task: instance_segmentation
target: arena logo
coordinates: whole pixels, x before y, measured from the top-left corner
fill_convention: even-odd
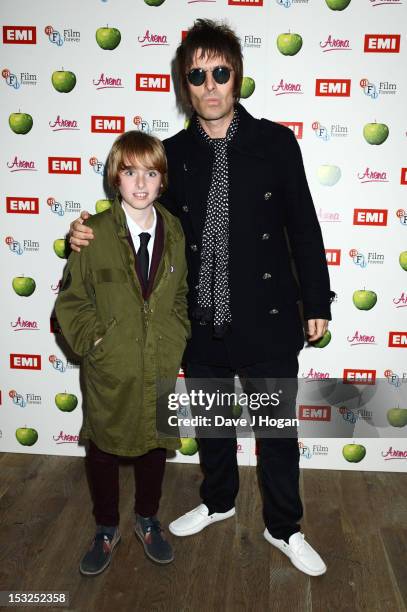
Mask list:
[[[47,204],[51,212],[59,216],[64,216],[65,213],[69,213],[80,214],[81,210],[81,203],[73,200],[66,200],[62,202],[57,201],[54,197],[49,197],[47,200]]]
[[[368,166],[364,171],[357,174],[357,176],[361,184],[374,182],[377,183],[389,182],[388,177],[387,171],[383,171],[371,170]]]
[[[369,384],[374,385],[376,380],[376,370],[366,369],[357,369],[345,368],[343,371],[343,384]]]
[[[362,268],[366,268],[368,264],[384,264],[384,255],[380,253],[374,252],[368,252],[367,256],[363,253],[354,248],[349,251],[349,256],[350,256],[354,264]]]
[[[53,26],[49,25],[45,27],[44,31],[48,38],[49,42],[57,46],[61,46],[65,43],[79,43],[81,38],[81,32],[70,29],[64,29],[60,31],[56,30]]]
[[[330,33],[325,41],[320,41],[320,46],[323,52],[338,51],[350,51],[351,49],[350,45],[350,41],[347,39],[334,38]]]
[[[397,387],[397,388],[401,386],[401,384],[406,384],[407,382],[407,372],[403,372],[400,376],[399,374],[394,372],[390,369],[386,369],[384,372],[384,376],[387,380],[387,382],[393,386]]]
[[[6,209],[8,214],[39,214],[39,198],[35,197],[27,197],[7,196],[6,199]]]
[[[307,382],[315,380],[319,380],[330,379],[330,375],[329,372],[321,372],[311,367],[309,371],[308,371],[306,375],[302,374],[302,376]]]
[[[347,126],[343,126],[339,124],[333,124],[329,127],[323,126],[317,121],[312,122],[312,128],[317,138],[326,142],[330,140],[330,138],[337,137],[345,137],[349,135],[349,130]]]
[[[121,133],[125,131],[125,116],[95,116],[91,115],[91,133]]]
[[[376,7],[376,6],[389,5],[400,5],[402,4],[402,0],[370,0],[371,6]]]
[[[397,93],[397,84],[387,81],[380,81],[378,85],[369,81],[366,77],[360,80],[360,85],[365,95],[373,99],[377,99],[380,95],[393,94],[393,95]]]
[[[41,370],[41,355],[35,354],[10,354],[10,368],[13,369],[39,370]]]
[[[405,292],[403,291],[398,298],[393,298],[393,303],[395,304],[396,308],[400,308],[405,307],[407,306],[407,291]]]
[[[63,119],[59,114],[56,119],[52,123],[50,120],[49,125],[52,131],[67,131],[80,130],[77,120]]]
[[[299,420],[320,421],[331,421],[331,405],[299,405]]]
[[[3,44],[36,44],[37,40],[36,31],[36,26],[13,26],[3,26]]]
[[[354,336],[347,336],[347,340],[350,346],[363,345],[377,345],[376,340],[374,335],[372,335],[362,334],[360,331],[356,330],[353,335]]]
[[[10,325],[13,329],[13,331],[26,331],[39,330],[38,322],[34,321],[26,320],[19,316],[15,322],[11,322]]]
[[[59,280],[55,285],[51,285],[50,287],[54,295],[58,295],[59,292],[61,287],[62,281],[63,280]]]
[[[303,95],[302,87],[301,83],[297,83],[285,82],[283,78],[277,83],[272,85],[272,90],[276,96],[283,95]]]
[[[15,89],[19,89],[21,86],[28,85],[34,86],[37,85],[37,75],[26,72],[20,72],[19,76],[13,73],[7,68],[2,70],[2,75],[7,85]]]
[[[400,184],[403,185],[407,185],[407,167],[405,167],[401,168]]]
[[[256,36],[252,34],[248,34],[243,36],[243,44],[244,48],[261,48],[262,44],[262,38],[258,36]]]
[[[64,433],[62,430],[58,434],[53,436],[53,440],[54,440],[56,444],[67,444],[65,443],[73,444],[77,444],[79,440],[79,436],[77,433],[76,435]]]
[[[325,249],[326,259],[328,265],[332,265],[339,266],[341,262],[341,249]]]
[[[228,0],[228,5],[231,6],[263,6],[263,0]]]
[[[320,207],[317,211],[317,215],[320,222],[341,222],[340,214],[338,212],[326,211],[325,211]]]
[[[391,445],[387,451],[382,451],[381,454],[385,461],[390,460],[406,460],[407,458],[407,450],[400,450],[394,449]]]
[[[48,174],[81,174],[81,158],[77,157],[48,157]]]
[[[39,405],[42,403],[42,399],[40,395],[38,395],[31,393],[23,394],[25,395],[19,393],[15,390],[10,390],[8,394],[13,404],[21,407],[25,407],[28,405]]]
[[[169,46],[167,35],[160,34],[156,34],[152,33],[147,29],[144,35],[138,37],[138,41],[141,47],[152,46]]]
[[[32,253],[34,252],[38,252],[40,248],[39,242],[28,239],[24,239],[21,244],[21,241],[16,240],[11,236],[7,236],[5,239],[5,243],[13,254],[22,255],[26,252]]]
[[[327,97],[349,97],[351,90],[351,79],[316,79],[315,94],[316,96]]]
[[[355,424],[358,420],[362,420],[371,423],[373,415],[373,412],[362,408],[356,409],[358,410],[348,408],[345,406],[341,406],[338,410],[339,415],[341,416],[343,420],[349,424]]]
[[[364,53],[400,53],[400,34],[365,34],[364,43]]]
[[[107,88],[114,89],[124,88],[121,77],[115,77],[107,76],[102,72],[98,78],[93,80],[92,82],[96,89],[96,90],[107,89]]]
[[[400,224],[407,226],[407,214],[406,210],[402,209],[398,209],[396,212],[396,215],[399,220]]]
[[[381,226],[386,226],[388,213],[387,209],[354,209],[353,221],[353,225]]]
[[[104,170],[105,166],[103,162],[100,161],[94,156],[89,159],[89,164],[93,169],[94,172],[99,175],[104,176]]]
[[[407,348],[407,332],[403,331],[389,331],[388,344],[389,348]]]
[[[7,162],[7,166],[10,172],[16,172],[27,171],[29,172],[38,170],[35,165],[35,161],[29,160],[19,159],[17,155],[13,159]]]
[[[278,123],[282,125],[287,127],[292,130],[295,136],[298,140],[303,138],[303,122],[283,121],[278,121]]]
[[[170,90],[170,74],[150,74],[136,73],[136,83],[135,85],[136,91],[169,92]]]

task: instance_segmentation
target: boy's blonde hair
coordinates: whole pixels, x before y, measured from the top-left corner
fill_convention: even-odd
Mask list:
[[[119,173],[127,167],[139,163],[148,168],[156,170],[161,173],[162,185],[160,194],[167,189],[168,180],[167,173],[167,161],[164,147],[162,143],[159,139],[144,132],[136,130],[130,130],[120,135],[115,141],[108,156],[107,167],[107,181],[110,188],[117,193],[120,180]]]

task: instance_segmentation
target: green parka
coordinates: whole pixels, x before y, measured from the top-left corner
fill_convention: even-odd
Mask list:
[[[84,420],[80,438],[90,438],[102,451],[124,456],[139,456],[156,447],[175,449],[181,446],[177,437],[158,438],[156,426],[157,380],[176,380],[190,327],[187,315],[187,269],[185,257],[185,242],[180,222],[159,203],[155,203],[156,210],[162,215],[164,230],[164,249],[149,300],[144,302],[140,283],[135,270],[134,255],[127,238],[128,232],[125,215],[120,202],[117,198],[110,209],[94,216],[85,223],[94,230],[95,239],[79,253],[73,252],[69,257],[56,303],[56,314],[64,336],[73,351],[82,357],[82,379],[84,395]]]

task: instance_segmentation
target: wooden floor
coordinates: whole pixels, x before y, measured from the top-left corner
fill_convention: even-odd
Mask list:
[[[131,466],[121,466],[121,540],[109,569],[97,578],[82,577],[78,570],[79,559],[89,545],[94,529],[83,459],[19,454],[2,454],[0,458],[0,590],[64,590],[70,593],[70,610],[81,612],[145,612],[166,610],[172,612],[264,612],[268,611],[301,612],[363,611],[372,612],[405,612],[407,604],[407,484],[405,475],[392,473],[304,470],[301,477],[302,495],[305,509],[303,531],[328,565],[328,572],[322,577],[311,578],[297,571],[285,556],[264,541],[260,501],[254,468],[240,468],[241,484],[236,517],[211,526],[199,534],[183,539],[170,536],[177,559],[168,566],[156,566],[145,558],[140,542],[133,533],[132,504],[133,483]],[[164,524],[199,504],[198,489],[201,477],[199,467],[194,465],[169,464],[167,471],[160,516]]]

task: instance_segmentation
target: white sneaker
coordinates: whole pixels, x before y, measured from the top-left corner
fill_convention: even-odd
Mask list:
[[[224,520],[235,515],[235,507],[224,513],[213,513],[209,516],[209,508],[203,503],[197,507],[169,524],[169,531],[176,536],[186,536],[196,534],[212,523]]]
[[[264,536],[267,541],[287,555],[295,567],[301,571],[309,575],[314,576],[322,575],[326,572],[327,568],[321,557],[305,540],[305,536],[300,531],[291,535],[287,543],[282,539],[277,539],[271,536],[267,528],[264,530]]]

